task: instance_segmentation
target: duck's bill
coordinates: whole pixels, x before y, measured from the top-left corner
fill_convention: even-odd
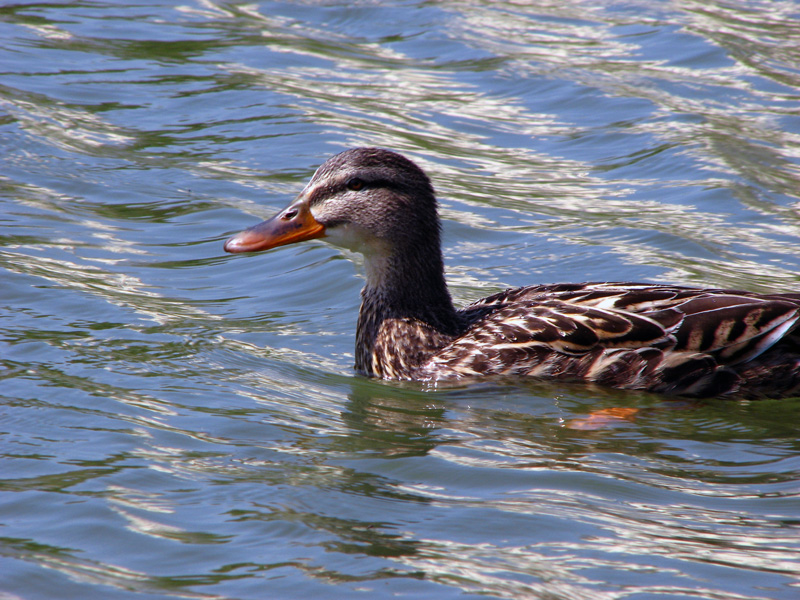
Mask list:
[[[310,210],[301,205],[290,207],[274,217],[237,234],[228,239],[224,245],[224,250],[231,253],[253,252],[266,250],[280,246],[325,236],[325,227],[315,220]]]

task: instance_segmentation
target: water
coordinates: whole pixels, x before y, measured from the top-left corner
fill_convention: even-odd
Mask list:
[[[407,153],[429,170],[441,196],[448,277],[458,304],[510,286],[550,281],[649,280],[766,290],[800,289],[800,9],[795,2],[418,2],[151,2],[7,3],[0,7],[0,236],[0,375],[0,599],[301,598],[794,599],[800,587],[800,401],[685,403],[649,395],[521,382],[468,385],[441,390],[364,380],[350,371],[360,277],[357,259],[319,241],[254,256],[224,256],[221,240],[285,205],[326,157],[346,147],[374,143]]]

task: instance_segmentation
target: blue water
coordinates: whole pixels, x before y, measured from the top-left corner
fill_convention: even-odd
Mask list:
[[[284,206],[329,155],[355,145],[381,145],[406,153],[429,170],[441,199],[448,280],[459,305],[513,285],[560,281],[612,280],[661,281],[765,291],[800,290],[800,4],[786,1],[676,2],[223,2],[188,1],[3,3],[0,17],[0,599],[269,598],[465,598],[790,600],[800,593],[800,399],[749,403],[718,400],[690,403],[649,395],[532,382],[476,383],[444,389],[366,380],[353,374],[353,338],[362,278],[359,258],[318,240],[253,256],[224,255],[221,241]]]

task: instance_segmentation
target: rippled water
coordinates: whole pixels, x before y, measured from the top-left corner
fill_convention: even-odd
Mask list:
[[[360,281],[359,259],[318,241],[256,256],[224,256],[220,241],[286,204],[324,158],[350,145],[375,144],[406,152],[430,171],[442,199],[448,276],[459,304],[511,285],[556,281],[653,280],[764,290],[800,289],[800,5],[790,1],[560,2],[152,2],[4,3],[0,8],[0,270],[0,492],[0,598],[301,598],[794,599],[800,592],[800,401],[684,403],[647,395],[530,383],[478,384],[439,390],[364,380],[350,371]]]

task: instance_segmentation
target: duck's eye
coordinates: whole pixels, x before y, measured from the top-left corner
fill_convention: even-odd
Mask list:
[[[348,180],[346,185],[349,190],[354,191],[359,191],[364,188],[364,181],[359,178],[355,177]]]

